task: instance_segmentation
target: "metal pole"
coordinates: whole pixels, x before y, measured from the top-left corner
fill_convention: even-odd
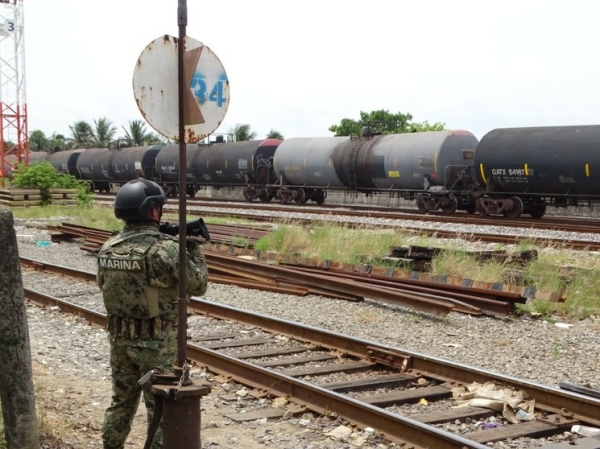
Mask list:
[[[187,19],[187,0],[178,0],[178,23],[179,29],[178,52],[178,99],[179,143],[179,265],[178,323],[177,338],[177,367],[183,367],[186,360],[187,332],[187,308],[186,239],[186,187],[187,175],[186,152],[184,117],[184,98],[185,80],[184,61]],[[189,373],[185,372],[186,380]]]
[[[173,370],[173,375],[154,376],[152,391],[156,399],[163,404],[163,449],[200,449],[200,423],[201,419],[200,408],[201,397],[209,393],[211,388],[196,383],[189,377],[189,369],[186,369],[187,329],[187,298],[186,192],[187,174],[185,128],[186,109],[184,100],[186,87],[184,60],[186,48],[187,4],[185,0],[178,0],[178,18],[179,34],[177,43],[178,95],[179,173],[178,185],[179,203],[179,286],[177,302],[177,363]]]

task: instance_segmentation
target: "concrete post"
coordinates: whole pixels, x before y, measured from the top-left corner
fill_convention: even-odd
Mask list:
[[[0,206],[0,277],[0,368],[0,400],[8,449],[39,449],[39,440],[32,373],[31,356],[26,312],[17,243],[12,212],[10,209]]]

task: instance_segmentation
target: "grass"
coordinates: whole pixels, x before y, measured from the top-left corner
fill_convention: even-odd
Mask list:
[[[600,259],[593,253],[577,252],[559,249],[538,249],[538,259],[518,270],[518,276],[505,279],[508,266],[494,261],[480,262],[464,251],[469,242],[449,243],[440,241],[428,236],[415,236],[400,229],[383,230],[366,227],[352,229],[335,224],[320,224],[309,229],[289,221],[279,225],[270,233],[255,244],[256,249],[344,263],[371,263],[375,265],[386,266],[385,262],[377,262],[378,259],[388,254],[390,246],[403,246],[412,245],[430,247],[443,247],[447,250],[436,257],[432,266],[432,274],[453,276],[486,282],[502,282],[525,286],[533,286],[537,289],[562,292],[568,301],[561,303],[536,300],[519,307],[521,311],[538,313],[550,317],[555,314],[582,319],[600,313]],[[87,207],[49,206],[12,210],[15,218],[44,218],[60,223],[70,217],[71,223],[111,230],[122,229],[123,222],[115,218],[111,207]],[[516,253],[537,248],[535,241],[524,239],[512,247]],[[206,223],[250,223],[246,220],[233,220],[221,218],[207,218]],[[243,237],[236,237],[234,243],[247,247],[250,243]],[[178,221],[178,214],[165,214],[163,220]],[[496,244],[492,249],[509,251],[510,246]],[[366,322],[372,317],[365,317]]]

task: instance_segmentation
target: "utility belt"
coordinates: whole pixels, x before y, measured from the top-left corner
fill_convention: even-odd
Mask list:
[[[160,339],[167,332],[172,331],[176,328],[176,324],[175,320],[158,317],[147,319],[137,319],[114,316],[108,316],[106,329],[109,333],[118,338],[143,340],[154,339]]]

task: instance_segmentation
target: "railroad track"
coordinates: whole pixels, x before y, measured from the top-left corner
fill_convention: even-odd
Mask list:
[[[192,298],[187,307],[192,314],[188,321],[190,341],[186,354],[199,365],[227,380],[234,380],[252,389],[251,398],[281,396],[291,403],[281,409],[266,408],[255,413],[228,416],[235,421],[277,418],[307,410],[329,416],[339,416],[362,428],[370,427],[387,439],[401,443],[407,448],[489,448],[490,443],[526,438],[539,438],[563,433],[576,424],[600,427],[600,399],[542,385],[405,350],[215,303]],[[534,419],[511,424],[497,411],[474,405],[456,408],[452,396],[473,383],[499,385],[513,392],[526,391],[528,401],[535,401],[531,412]],[[55,306],[67,313],[74,313],[99,326],[104,326],[105,317],[103,313],[31,290],[25,290],[25,297],[38,305]],[[582,447],[600,448],[600,441],[582,437],[576,443]],[[85,278],[84,272],[63,268],[62,275]],[[456,421],[470,424],[456,432],[445,430],[456,428]],[[498,425],[490,429],[476,423],[493,422],[492,415]],[[558,443],[547,448],[573,448],[572,444]]]
[[[209,267],[211,282],[230,284],[254,289],[275,291],[301,295],[310,293],[333,298],[357,301],[367,298],[377,301],[399,305],[430,313],[442,315],[454,311],[475,315],[485,314],[507,316],[514,312],[517,304],[524,304],[527,298],[524,293],[482,289],[448,283],[432,282],[393,276],[394,271],[373,268],[367,273],[339,270],[322,267],[272,264],[239,258],[231,255],[205,249],[203,251]],[[112,233],[103,230],[69,224],[64,224],[50,229],[62,233],[52,235],[52,241],[59,241],[76,236],[86,238],[80,249],[96,251]],[[44,264],[22,258],[20,263],[43,268]],[[254,235],[256,230],[249,228],[250,235]],[[209,225],[211,235],[213,228]]]
[[[553,247],[557,248],[590,251],[600,251],[600,241],[566,237],[562,238],[516,236],[493,231],[489,233],[435,229],[427,229],[422,227],[401,225],[392,222],[386,223],[371,223],[366,225],[362,222],[352,220],[366,217],[373,218],[384,218],[394,220],[410,220],[422,222],[444,222],[458,224],[466,224],[454,216],[434,216],[429,221],[425,215],[406,216],[398,214],[366,214],[362,212],[346,212],[342,210],[334,213],[330,210],[319,210],[315,212],[303,207],[294,208],[252,205],[240,203],[235,207],[228,203],[223,206],[223,211],[201,209],[204,206],[215,207],[214,203],[207,204],[188,202],[188,214],[205,217],[232,218],[244,219],[255,222],[279,223],[283,221],[310,226],[320,222],[335,223],[348,227],[362,228],[397,229],[417,235],[424,235],[442,239],[458,239],[488,243],[515,244],[525,241],[529,241],[541,247]],[[515,227],[535,229],[544,229],[574,233],[578,232],[595,234],[600,232],[600,226],[592,225],[564,225],[553,224],[532,226],[533,221],[525,225],[518,221]],[[472,224],[504,227],[511,226],[508,221],[502,220],[492,221],[487,216],[478,222]],[[168,202],[163,209],[167,211],[178,212],[178,205]],[[286,218],[274,214],[287,213]],[[105,197],[106,205],[113,204]],[[191,209],[198,206],[200,209]],[[462,213],[461,217],[468,216]],[[102,201],[101,197],[96,201]],[[244,212],[239,211],[244,208]]]
[[[460,212],[450,215],[435,211],[424,214],[408,208],[392,208],[380,206],[352,205],[333,205],[329,204],[318,206],[307,205],[250,203],[234,200],[201,198],[187,198],[186,204],[193,207],[201,207],[235,209],[243,209],[255,211],[284,212],[301,214],[332,215],[355,217],[364,217],[386,219],[398,219],[428,223],[432,222],[441,223],[469,224],[481,226],[494,226],[585,233],[600,233],[600,220],[595,218],[575,217],[561,217],[549,216],[539,219],[524,217],[517,219],[510,219],[503,217],[485,216]],[[98,201],[114,201],[114,194],[97,194],[94,198]],[[178,204],[178,199],[168,199],[167,204],[174,205]]]

